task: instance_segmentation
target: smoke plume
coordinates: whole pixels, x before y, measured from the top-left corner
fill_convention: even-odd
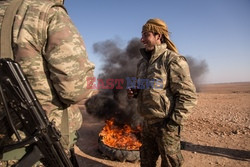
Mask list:
[[[190,69],[191,76],[194,83],[198,92],[200,89],[201,84],[204,79],[205,76],[208,71],[209,71],[208,66],[205,60],[198,60],[190,56],[186,56],[186,58],[188,62]]]
[[[102,73],[100,73],[97,80],[103,80],[104,82],[108,79],[121,79],[125,82],[121,85],[123,89],[116,89],[116,84],[114,81],[114,89],[100,89],[98,94],[89,99],[86,103],[87,112],[96,117],[105,120],[109,119],[114,118],[116,124],[128,124],[134,127],[138,126],[141,123],[142,119],[136,111],[137,110],[136,99],[127,99],[126,81],[126,77],[136,77],[136,71],[137,63],[140,58],[139,48],[142,47],[139,39],[135,38],[130,40],[128,44],[125,49],[119,48],[117,44],[118,42],[114,40],[108,40],[103,42],[95,43],[93,46],[95,52],[100,54],[104,62],[104,66],[102,68]]]
[[[89,99],[86,103],[87,112],[98,118],[106,120],[114,117],[116,124],[128,124],[134,126],[136,126],[141,123],[142,119],[137,112],[136,99],[127,99],[126,81],[126,77],[136,77],[136,70],[138,61],[141,57],[139,50],[142,46],[138,38],[134,38],[128,42],[128,45],[123,49],[118,47],[117,43],[120,42],[113,40],[109,40],[102,42],[95,43],[93,46],[95,52],[102,56],[104,64],[102,68],[102,71],[98,77],[97,82],[101,80],[105,82],[108,79],[123,79],[123,89],[116,89],[117,83],[114,82],[114,89],[100,89],[98,94]],[[204,60],[200,62],[193,58],[188,55],[187,59],[189,63],[190,67],[191,74],[195,85],[199,85],[202,77],[208,69],[206,62]]]

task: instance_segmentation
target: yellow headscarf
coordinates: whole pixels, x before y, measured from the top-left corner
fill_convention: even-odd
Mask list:
[[[142,28],[142,32],[149,31],[163,35],[163,36],[166,40],[167,48],[177,53],[178,53],[178,51],[175,45],[170,39],[167,25],[166,24],[163,20],[156,18],[152,19],[149,19],[146,23]]]

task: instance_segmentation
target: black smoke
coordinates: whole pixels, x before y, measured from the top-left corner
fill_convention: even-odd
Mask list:
[[[104,63],[102,70],[98,77],[98,81],[100,79],[104,81],[104,84],[107,79],[121,79],[125,82],[122,85],[123,89],[117,89],[115,82],[114,89],[100,89],[98,94],[87,100],[86,105],[87,112],[93,115],[98,118],[106,120],[107,119],[114,118],[116,124],[128,124],[134,127],[138,126],[141,123],[142,119],[137,112],[137,108],[136,99],[127,99],[126,80],[127,77],[135,77],[137,64],[141,56],[139,50],[142,46],[138,38],[134,38],[128,42],[128,45],[123,49],[117,46],[118,41],[113,40],[109,40],[102,42],[95,43],[93,46],[94,52],[100,54]]]
[[[105,82],[108,79],[124,79],[123,89],[116,89],[116,85],[114,85],[114,89],[100,89],[98,94],[89,99],[86,103],[87,112],[93,115],[98,118],[106,120],[114,117],[117,124],[129,124],[133,126],[136,126],[141,123],[142,119],[137,112],[136,99],[127,99],[126,82],[126,77],[136,77],[136,72],[137,64],[141,56],[139,50],[142,46],[138,38],[134,38],[128,42],[128,44],[125,48],[121,48],[116,44],[120,41],[109,40],[102,42],[95,43],[93,46],[95,52],[102,56],[103,64],[102,71],[98,77],[98,78]],[[205,60],[199,61],[192,57],[188,55],[187,60],[190,66],[190,70],[192,78],[196,86],[201,82],[202,78],[207,71],[208,67]]]
[[[205,60],[201,60],[195,59],[196,58],[190,56],[186,56],[186,58],[188,62],[190,69],[191,76],[194,83],[196,87],[197,91],[200,91],[200,87],[202,83],[202,82],[205,78],[206,75],[209,70],[208,65]]]

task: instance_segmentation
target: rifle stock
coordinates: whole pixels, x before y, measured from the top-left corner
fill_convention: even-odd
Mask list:
[[[72,163],[67,156],[60,142],[61,136],[60,132],[56,128],[54,122],[49,120],[46,114],[38,100],[35,95],[28,81],[24,75],[18,63],[10,59],[0,59],[0,88],[1,98],[4,105],[5,114],[10,128],[15,135],[18,141],[13,144],[9,145],[0,146],[0,151],[5,152],[18,148],[25,146],[28,144],[31,149],[32,150],[28,151],[16,165],[18,167],[23,166],[24,167],[30,166],[36,162],[40,160],[45,166],[50,167],[73,167]],[[13,115],[17,117],[20,121],[22,125],[21,129],[26,135],[25,139],[22,139],[18,131],[21,126],[14,123]]]

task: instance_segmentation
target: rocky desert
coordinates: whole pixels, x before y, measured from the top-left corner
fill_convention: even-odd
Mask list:
[[[182,142],[184,146],[182,151],[185,161],[184,167],[250,167],[250,82],[243,82],[241,83],[227,83],[202,85],[199,90],[198,95],[199,97],[197,106],[193,110],[185,124],[182,134]],[[117,160],[112,160],[101,153],[98,149],[98,142],[99,134],[104,125],[104,121],[101,121],[94,118],[85,111],[83,106],[80,106],[82,110],[84,122],[79,132],[81,135],[76,147],[78,160],[81,167],[139,167],[140,165],[139,161],[135,162],[121,162]],[[157,166],[160,166],[160,157],[157,162]]]

